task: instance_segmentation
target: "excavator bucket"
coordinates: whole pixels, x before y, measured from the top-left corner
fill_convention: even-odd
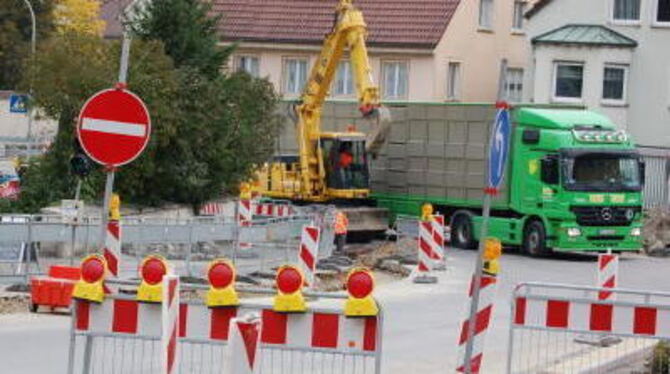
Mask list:
[[[349,221],[348,231],[351,233],[368,233],[372,234],[377,233],[382,233],[388,229],[389,225],[389,213],[388,209],[375,207],[339,207],[337,208],[346,214]]]
[[[376,158],[382,146],[383,146],[390,131],[391,123],[391,116],[388,108],[381,106],[376,109],[372,115],[373,117],[372,125],[366,139],[366,150],[368,154],[372,155],[373,158]]]

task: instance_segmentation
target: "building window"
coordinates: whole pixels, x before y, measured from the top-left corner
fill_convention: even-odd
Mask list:
[[[480,28],[486,29],[488,30],[492,29],[493,7],[493,0],[480,0],[479,17],[479,24]]]
[[[283,74],[284,78],[284,93],[289,94],[300,94],[305,86],[307,78],[307,71],[308,63],[307,59],[299,58],[288,58],[284,60],[284,70]]]
[[[582,99],[583,79],[583,72],[584,68],[583,64],[575,63],[557,63],[555,67],[554,97],[560,99]]]
[[[350,61],[341,61],[338,67],[335,80],[334,95],[344,96],[351,95],[354,93],[353,81]]]
[[[461,64],[458,62],[449,62],[448,66],[447,79],[447,96],[446,94],[448,100],[460,100],[461,72]]]
[[[518,0],[514,2],[513,20],[512,31],[522,31],[523,27],[525,7],[526,3]]]
[[[610,101],[625,102],[625,97],[627,74],[627,67],[620,65],[606,65],[604,69],[603,82],[603,92],[602,96],[603,100]]]
[[[382,67],[383,75],[383,97],[389,99],[406,99],[408,92],[408,66],[407,62],[384,62]]]
[[[521,102],[523,95],[523,80],[524,70],[520,68],[508,68],[506,73],[505,82],[505,96],[508,101],[513,102]]]
[[[259,58],[254,56],[237,56],[236,61],[236,71],[241,71],[246,72],[251,75],[255,77],[259,77]]]
[[[658,23],[666,24],[670,23],[670,0],[656,0],[655,22]]]
[[[640,0],[614,0],[613,13],[613,20],[616,21],[632,22],[636,22],[640,20]]]

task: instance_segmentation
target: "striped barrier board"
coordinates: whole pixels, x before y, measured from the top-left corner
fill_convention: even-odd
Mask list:
[[[351,373],[381,373],[381,346],[382,316],[355,318],[348,318],[343,313],[344,299],[323,300],[323,306],[314,306],[304,313],[281,313],[273,311],[271,300],[243,301],[241,306],[210,308],[199,300],[179,301],[178,296],[179,285],[164,284],[164,301],[160,304],[141,303],[128,295],[111,295],[99,304],[77,300],[74,316],[73,340],[84,338],[84,355],[79,350],[83,347],[76,343],[70,356],[70,373],[106,373],[112,366],[125,374],[155,372],[159,367],[162,373],[221,373],[223,368],[237,363],[226,362],[226,348],[235,335],[235,329],[231,330],[230,323],[241,316],[259,315],[261,324],[259,356],[256,360],[257,370],[268,374],[291,373],[294,367],[305,367],[304,373],[322,370],[346,374]]]
[[[308,287],[314,287],[316,266],[318,259],[318,254],[320,239],[320,229],[315,226],[304,226],[301,233],[300,247],[298,254],[298,263],[300,268],[303,272]]]
[[[229,340],[229,323],[233,318],[251,313],[260,313],[262,324],[261,343],[278,346],[286,345],[310,348],[336,349],[350,351],[372,352],[376,350],[378,329],[376,317],[360,318],[347,318],[342,314],[335,311],[310,311],[306,313],[277,313],[267,306],[260,304],[244,304],[240,307],[222,308],[209,308],[198,303],[196,304],[182,303],[180,313],[180,337],[196,341],[204,341],[208,340],[225,341]]]
[[[240,199],[238,205],[238,219],[237,219],[239,226],[251,226],[253,218],[252,204],[252,200],[246,199]]]
[[[431,221],[432,225],[432,232],[433,238],[432,242],[433,248],[433,259],[435,263],[435,269],[445,269],[446,265],[445,260],[445,247],[444,224],[444,216],[440,215],[435,215]]]
[[[607,288],[617,288],[617,282],[619,263],[619,256],[614,254],[598,254],[598,282],[596,287]],[[606,300],[611,299],[615,296],[612,292],[602,291],[598,293],[598,300]]]
[[[199,214],[203,216],[218,216],[223,215],[224,211],[224,205],[225,204],[221,203],[211,202],[213,203],[207,203],[203,205],[200,209]]]
[[[103,254],[107,263],[108,268],[110,272],[114,277],[118,277],[121,259],[121,228],[119,220],[110,220],[107,226]]]
[[[435,248],[433,232],[433,223],[430,221],[418,221],[419,231],[419,236],[417,241],[418,247],[418,261],[416,275],[413,281],[415,283],[437,283],[437,277],[432,274],[436,264],[435,257]]]
[[[497,288],[497,280],[495,276],[483,275],[481,279],[478,309],[475,318],[475,323],[474,334],[470,337],[469,326],[470,319],[466,319],[462,324],[458,344],[458,355],[457,372],[466,372],[466,363],[465,361],[467,341],[473,340],[473,348],[470,363],[470,367],[471,373],[479,373],[480,371],[483,358],[485,337],[491,320]],[[471,282],[468,296],[471,300],[474,292],[474,278]]]

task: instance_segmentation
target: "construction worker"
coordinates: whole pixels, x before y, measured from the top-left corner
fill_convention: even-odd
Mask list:
[[[336,252],[340,254],[344,254],[344,246],[345,246],[348,227],[349,222],[346,214],[342,211],[338,210],[335,216],[334,226],[336,246]]]

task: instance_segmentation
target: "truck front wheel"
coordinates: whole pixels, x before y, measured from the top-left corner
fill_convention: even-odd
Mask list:
[[[451,224],[451,243],[454,247],[462,249],[474,249],[476,246],[476,242],[474,238],[474,231],[471,212],[461,211],[454,214]]]
[[[546,231],[542,221],[534,220],[527,224],[524,230],[523,246],[524,252],[533,257],[539,257],[548,255],[550,252],[546,245]]]

